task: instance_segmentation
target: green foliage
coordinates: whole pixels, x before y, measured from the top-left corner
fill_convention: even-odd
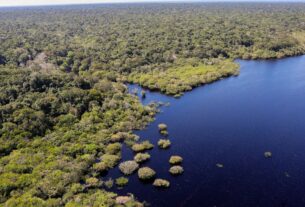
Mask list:
[[[122,177],[120,177],[115,180],[116,185],[120,186],[120,187],[124,186],[128,184],[128,178]]]
[[[108,180],[104,182],[105,187],[109,189],[113,187],[113,183],[114,183],[112,179],[111,178],[109,179]]]
[[[87,178],[85,182],[88,188],[89,187],[95,188],[100,186],[102,184],[100,182],[97,178],[93,177],[89,177],[91,178]]]
[[[137,136],[129,132],[133,129],[141,128],[153,119],[149,112],[156,110],[142,106],[140,102],[128,93],[122,83],[114,82],[100,78],[95,80],[93,74],[74,75],[56,71],[35,71],[31,69],[15,69],[4,65],[0,70],[0,90],[11,95],[0,104],[0,155],[0,202],[8,206],[63,206],[73,201],[75,195],[85,193],[79,182],[85,181],[85,186],[97,192],[96,187],[103,183],[96,183],[94,177],[88,180],[89,175],[96,176],[117,165],[120,158],[121,143],[112,143],[111,137],[115,135],[124,140],[137,140]],[[100,83],[109,85],[102,90],[92,92]],[[105,181],[104,189],[112,183]],[[104,190],[99,194],[107,194]],[[86,195],[80,197],[87,200]],[[14,89],[7,89],[12,85]],[[100,158],[100,162],[94,162]]]
[[[160,131],[167,130],[167,125],[163,123],[159,123],[161,124],[158,124],[158,127]]]
[[[28,195],[30,194],[26,194],[16,198],[12,198],[7,201],[5,206],[10,207],[56,207],[56,205],[60,205],[58,201],[58,200],[53,199],[49,199],[46,201],[40,198],[34,196]]]
[[[94,207],[98,206],[99,207],[105,207],[112,206],[115,204],[114,197],[117,195],[113,193],[109,193],[103,190],[94,190],[96,191],[91,190],[90,192],[77,194],[69,201],[67,203],[65,206],[66,207],[84,207],[82,206]]]
[[[165,149],[170,147],[171,143],[171,141],[167,139],[161,139],[158,141],[158,145],[161,149]]]
[[[169,170],[169,172],[173,175],[178,175],[183,173],[184,171],[183,167],[179,166],[172,166]]]
[[[134,156],[134,160],[139,163],[145,162],[145,161],[149,160],[151,156],[147,153],[138,153]]]
[[[3,9],[0,14],[0,31],[4,31],[0,44],[0,64],[11,64],[19,66],[30,66],[38,69],[49,70],[54,67],[66,72],[81,73],[90,70],[102,70],[117,71],[121,73],[129,73],[136,69],[144,73],[154,68],[170,65],[180,59],[189,58],[207,59],[216,58],[275,58],[300,54],[304,53],[304,47],[293,33],[304,32],[304,4],[278,4],[270,6],[264,3],[234,4],[175,4],[167,5],[159,4],[152,6],[148,5],[134,6],[112,6],[108,7],[100,6],[75,7],[67,10],[44,8],[42,15],[38,8],[32,8],[31,11],[25,10],[12,11]],[[118,77],[112,73],[107,73],[107,79],[112,81]]]
[[[170,182],[164,179],[155,179],[153,183],[153,186],[158,187],[168,188],[170,186]]]
[[[147,140],[148,141],[144,141],[140,143],[137,143],[132,146],[132,150],[135,152],[141,152],[147,150],[149,150],[153,148],[153,144],[152,144]]]
[[[180,156],[174,155],[175,156],[171,156],[169,160],[169,163],[173,165],[177,164],[181,164],[183,160],[184,159]]]
[[[102,173],[106,172],[108,169],[108,167],[105,162],[97,162],[99,163],[95,163],[92,168],[93,168],[94,171],[99,174]]]
[[[5,196],[10,194],[13,190],[26,188],[26,187],[30,185],[31,180],[35,180],[34,179],[31,175],[27,174],[21,174],[23,175],[12,173],[2,173],[0,176],[0,181],[1,179],[0,186],[0,193]]]
[[[117,154],[121,151],[121,147],[122,147],[120,143],[114,143],[107,145],[105,151],[106,153],[111,154]]]
[[[134,72],[128,77],[131,82],[135,82],[145,87],[147,87],[153,90],[159,90],[169,95],[181,95],[183,92],[191,90],[194,87],[204,84],[210,83],[219,79],[225,77],[238,74],[238,65],[230,61],[226,61],[214,60],[214,62],[209,65],[205,63],[200,63],[200,60],[197,60],[199,64],[195,66],[188,64],[186,65],[184,64],[190,60],[186,60],[181,63],[177,63],[173,66],[164,71],[160,71],[156,70],[151,72],[142,73]],[[163,124],[159,124],[159,129],[161,133],[166,133],[167,126]]]
[[[111,206],[115,205],[115,194],[102,190],[113,185],[113,180],[106,181],[103,186],[95,184],[96,176],[117,165],[121,158],[120,149],[122,140],[136,152],[144,151],[154,146],[148,142],[136,143],[139,139],[131,131],[143,128],[152,120],[157,110],[154,106],[143,106],[138,99],[129,94],[124,82],[134,82],[154,90],[159,90],[164,93],[177,96],[199,85],[210,83],[224,77],[238,74],[238,66],[231,61],[236,58],[251,59],[266,58],[276,58],[304,54],[305,50],[304,4],[275,4],[270,7],[262,3],[248,4],[198,4],[170,4],[105,6],[76,6],[71,9],[55,8],[0,9],[0,202],[0,206],[16,207],[53,207]],[[125,206],[133,206],[138,203],[132,199]],[[143,154],[136,159],[141,161],[149,156]],[[181,172],[181,168],[174,166],[173,172]]]
[[[109,154],[105,154],[101,156],[101,160],[108,168],[112,168],[116,166],[120,160],[121,159],[120,156],[116,155]]]
[[[64,188],[70,183],[74,183],[78,181],[78,176],[77,174],[72,172],[68,173],[65,172],[60,170],[55,170],[47,174],[37,185],[37,190],[39,190],[39,192],[40,196],[45,197],[57,197],[65,193],[66,189]]]
[[[148,180],[152,178],[156,175],[156,172],[152,169],[148,167],[143,167],[139,169],[138,172],[138,177],[142,180]]]
[[[167,136],[169,134],[167,130],[161,130],[160,133],[161,134],[164,136]],[[176,94],[175,97],[178,97],[182,94]]]
[[[138,163],[132,160],[128,161],[126,161],[121,163],[119,166],[120,171],[124,174],[126,175],[130,175],[131,174],[136,170],[138,169],[139,165]]]

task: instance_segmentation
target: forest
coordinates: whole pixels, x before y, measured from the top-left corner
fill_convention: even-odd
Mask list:
[[[159,112],[156,103],[144,106],[135,95],[128,93],[126,83],[137,83],[147,88],[178,97],[195,87],[229,76],[238,75],[239,67],[233,60],[238,59],[272,59],[305,54],[305,3],[190,3],[170,4],[148,3],[146,4],[110,4],[71,6],[0,8],[0,206],[11,207],[53,207],[64,206],[68,207],[127,206],[143,206],[140,198],[133,198],[123,204],[117,203],[115,199],[117,195],[110,190],[114,179],[104,180],[100,176],[120,163],[122,145],[131,146],[139,141],[139,137],[133,134],[133,130],[141,129],[154,120],[154,115]]]

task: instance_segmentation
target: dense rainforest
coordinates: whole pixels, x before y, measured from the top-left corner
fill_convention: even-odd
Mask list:
[[[117,166],[121,159],[121,148],[123,144],[130,146],[142,140],[133,134],[133,130],[140,129],[153,120],[158,108],[155,103],[144,107],[135,95],[129,94],[126,86],[127,82],[134,82],[153,90],[157,90],[170,95],[180,96],[185,92],[197,86],[215,81],[221,78],[238,74],[238,65],[232,61],[237,58],[248,59],[268,59],[305,54],[305,4],[299,3],[201,3],[159,4],[110,4],[75,6],[0,8],[0,206],[12,207],[77,206],[139,206],[143,205],[133,198],[122,204],[115,201],[116,195],[110,191],[113,180],[104,180],[100,177],[109,169]]]

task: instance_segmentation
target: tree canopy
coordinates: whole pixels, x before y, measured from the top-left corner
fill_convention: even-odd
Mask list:
[[[115,195],[107,189],[114,181],[97,179],[105,172],[116,166],[121,159],[121,142],[125,142],[130,146],[153,146],[147,141],[137,143],[139,138],[132,131],[141,128],[152,121],[157,110],[154,105],[143,106],[137,97],[128,93],[125,82],[135,82],[151,89],[178,96],[194,87],[214,81],[227,76],[238,74],[238,66],[232,61],[237,58],[250,59],[268,59],[305,54],[305,4],[233,3],[183,3],[179,4],[130,4],[18,8],[0,8],[0,206],[12,207],[77,206],[115,206]],[[140,206],[138,202],[132,199],[125,206]]]

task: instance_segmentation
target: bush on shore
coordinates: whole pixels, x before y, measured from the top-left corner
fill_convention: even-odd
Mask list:
[[[94,171],[99,174],[107,171],[108,169],[107,165],[103,162],[97,162],[99,163],[95,163],[92,168],[93,168]]]
[[[118,133],[111,135],[110,141],[115,142],[120,142],[126,140],[124,141],[129,140],[136,140],[138,139],[137,135],[132,134],[125,132],[118,132]]]
[[[148,141],[144,141],[141,143],[137,143],[132,146],[132,150],[135,152],[141,152],[143,151],[152,149],[154,147],[153,144],[152,144]]]
[[[101,162],[103,162],[108,168],[112,168],[116,166],[120,160],[121,158],[120,156],[116,155],[109,154],[105,154],[101,156]]]
[[[117,143],[112,143],[106,146],[105,152],[108,154],[112,154],[115,155],[120,153],[122,145],[120,143],[116,142]]]
[[[93,188],[100,187],[101,183],[100,180],[94,177],[89,177],[91,178],[87,178],[85,182],[87,187]]]

